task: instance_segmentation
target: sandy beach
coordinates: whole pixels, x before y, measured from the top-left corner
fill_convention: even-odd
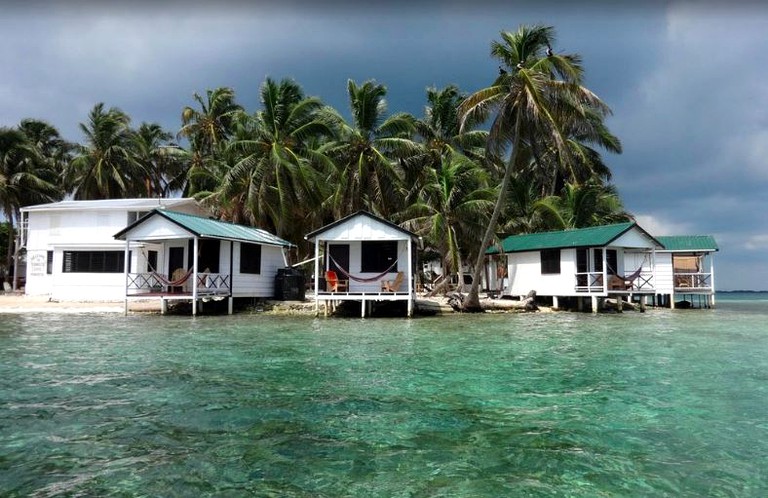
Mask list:
[[[86,302],[76,301],[59,302],[51,300],[46,296],[28,296],[21,294],[6,293],[8,294],[0,294],[0,314],[5,313],[124,313],[124,305],[123,301],[90,301]],[[130,301],[129,306],[129,312],[160,312],[160,301]]]

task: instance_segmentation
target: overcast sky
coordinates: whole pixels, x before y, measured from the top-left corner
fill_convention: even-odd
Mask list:
[[[757,2],[730,3],[726,8],[698,2],[642,2],[642,7],[615,6],[616,2],[488,2],[391,1],[380,7],[360,7],[358,2],[331,2],[230,3],[158,2],[24,2],[4,4],[0,12],[0,126],[13,126],[26,117],[48,120],[69,140],[82,141],[78,125],[97,101],[123,109],[137,125],[143,121],[158,122],[174,132],[179,129],[181,108],[193,103],[192,95],[220,86],[234,87],[239,102],[252,112],[256,109],[259,86],[266,77],[295,79],[307,91],[347,114],[346,81],[374,79],[387,85],[389,109],[423,115],[425,87],[455,84],[468,93],[488,85],[497,74],[498,62],[489,57],[489,46],[502,30],[515,30],[521,23],[554,25],[558,36],[554,50],[582,54],[589,86],[614,110],[608,124],[624,145],[623,155],[605,157],[626,207],[652,234],[712,234],[718,240],[716,287],[721,290],[768,289],[768,51],[768,8]]]

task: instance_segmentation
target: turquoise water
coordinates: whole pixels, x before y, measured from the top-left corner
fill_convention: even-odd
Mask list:
[[[653,310],[643,314],[601,315],[566,313],[402,319],[322,319],[250,315],[211,317],[80,315],[0,315],[0,496],[351,496],[414,497],[451,496],[768,496],[768,301],[765,297],[726,295],[713,310]]]

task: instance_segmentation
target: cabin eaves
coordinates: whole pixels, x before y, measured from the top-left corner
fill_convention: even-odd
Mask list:
[[[345,217],[335,221],[316,230],[305,235],[306,240],[311,241],[319,235],[347,222],[347,221],[358,216],[365,216],[379,223],[381,223],[393,229],[401,232],[413,239],[418,239],[417,235],[385,219],[376,216],[364,210],[360,210]]]
[[[704,251],[708,252],[719,251],[717,244],[713,236],[707,235],[690,235],[688,236],[658,236],[657,240],[664,246],[664,250],[675,252],[689,252]]]
[[[74,210],[78,211],[99,210],[120,210],[131,211],[146,210],[154,208],[172,208],[182,205],[196,205],[196,200],[189,198],[137,199],[132,199],[83,200],[66,200],[57,202],[34,205],[23,207],[21,211],[69,211]]]
[[[174,211],[155,209],[113,236],[121,240],[125,240],[125,235],[138,225],[146,221],[149,217],[157,215],[163,217],[197,237],[239,241],[285,247],[293,247],[293,244],[270,233],[258,228],[244,226]]]
[[[606,246],[634,227],[660,246],[663,245],[634,222],[616,224],[576,229],[509,236],[501,241],[501,252],[507,253],[533,251],[547,249],[590,247],[601,247]],[[494,245],[487,250],[485,254],[499,254],[499,245]]]

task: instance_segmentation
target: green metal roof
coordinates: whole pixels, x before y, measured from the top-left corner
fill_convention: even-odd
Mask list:
[[[154,215],[160,215],[188,231],[198,237],[243,241],[253,243],[289,247],[293,244],[259,228],[245,226],[189,214],[167,210],[155,209],[117,234],[115,238],[124,238],[124,234]]]
[[[605,246],[629,230],[637,225],[632,222],[577,229],[510,236],[501,241],[502,252],[506,253],[513,252],[520,252],[547,249]],[[493,246],[486,251],[487,254],[495,254],[499,252],[498,246]]]
[[[661,236],[657,237],[667,251],[718,251],[719,249],[713,237],[708,235],[690,235],[688,236]]]

